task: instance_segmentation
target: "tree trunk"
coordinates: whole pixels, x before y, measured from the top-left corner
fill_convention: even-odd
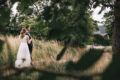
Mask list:
[[[120,0],[116,0],[115,2],[114,13],[114,25],[113,30],[112,41],[112,45],[113,53],[116,54],[120,54]]]

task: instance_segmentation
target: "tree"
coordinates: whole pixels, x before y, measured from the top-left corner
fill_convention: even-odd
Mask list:
[[[21,22],[21,26],[23,26],[24,27],[28,25],[31,26],[31,32],[32,36],[36,39],[40,39],[39,40],[44,38],[45,39],[46,39],[49,29],[48,24],[47,26],[47,22],[46,24],[43,20],[38,21],[36,18],[27,18],[22,21],[24,22]]]
[[[57,0],[52,0],[51,4],[50,6],[46,6],[45,5],[44,10],[42,14],[44,20],[45,19],[48,24],[48,25],[50,28],[50,30],[48,34],[48,39],[55,39],[65,42],[67,41],[70,36],[73,39],[72,44],[72,45],[77,46],[83,46],[87,44],[88,41],[89,43],[89,38],[93,31],[96,30],[97,25],[95,25],[95,21],[94,21],[90,18],[90,14],[88,13],[91,11],[86,10],[89,8],[88,3],[89,5],[89,1],[79,1],[77,2],[73,0],[69,1],[65,0],[65,1],[60,0],[56,1]]]
[[[118,74],[120,71],[119,66],[120,68],[119,60],[120,56],[117,55],[115,55],[120,53],[120,32],[119,34],[120,28],[120,23],[119,25],[120,19],[120,0],[115,0],[115,3],[113,3],[113,0],[51,0],[51,4],[47,6],[44,7],[44,10],[42,14],[37,14],[39,22],[41,19],[47,23],[48,23],[48,27],[50,28],[49,33],[49,39],[52,38],[54,38],[58,40],[62,40],[66,41],[66,39],[70,42],[71,42],[71,38],[73,39],[73,43],[75,44],[84,45],[83,43],[87,42],[89,39],[89,35],[92,31],[93,25],[94,22],[92,21],[88,12],[88,9],[92,7],[95,8],[100,5],[102,6],[100,13],[107,7],[114,9],[114,18],[113,22],[114,24],[112,29],[113,33],[112,34],[112,38],[113,56],[113,60],[108,69],[106,69],[105,74],[106,72],[105,76],[107,76],[106,80],[110,77],[111,80],[115,80],[119,79],[119,75]],[[3,31],[4,31],[3,29],[7,26],[9,26],[10,21],[11,7],[14,3],[18,1],[19,3],[17,10],[18,9],[20,15],[18,16],[26,16],[27,18],[34,17],[32,13],[35,11],[29,7],[35,4],[33,3],[40,1],[38,0],[10,0],[10,1],[6,0],[0,0],[0,30]],[[115,70],[112,73],[111,69]],[[10,3],[8,5],[7,1]],[[80,43],[77,42],[79,41]],[[114,75],[111,74],[113,74],[114,72]],[[67,46],[69,46],[68,44]],[[24,19],[23,20],[24,22]]]
[[[119,26],[120,18],[120,13],[119,15],[120,11],[120,7],[119,4],[120,6],[120,1],[119,0],[115,0],[114,14],[114,23],[113,32],[112,41],[113,53],[115,54],[119,54],[120,52],[120,32],[119,34],[120,28],[120,24]]]
[[[36,30],[37,31],[32,31],[34,34],[39,33],[39,37],[46,37],[48,40],[53,39],[61,41],[63,41],[65,44],[68,39],[70,36],[73,40],[74,39],[72,44],[75,46],[82,46],[86,45],[89,41],[89,38],[93,31],[95,31],[97,27],[97,23],[91,17],[90,19],[91,11],[87,9],[89,9],[91,7],[87,4],[89,4],[89,1],[75,1],[73,0],[69,1],[65,0],[65,1],[60,0],[56,1],[57,0],[52,0],[50,4],[49,1],[45,1],[46,4],[41,4],[42,2],[39,0],[34,0],[32,1],[24,1],[24,4],[23,1],[19,1],[18,7],[17,7],[19,14],[17,15],[15,20],[19,19],[17,20],[19,21],[15,23],[17,23],[21,26],[23,27],[27,24],[33,26],[34,30]],[[43,9],[43,12],[40,10]],[[42,8],[40,8],[41,6],[42,5]],[[32,19],[32,20],[29,19],[33,18]],[[43,25],[45,27],[42,27]],[[19,0],[15,0],[17,1]],[[12,21],[11,23],[13,23]],[[34,24],[32,25],[30,24]],[[41,24],[42,26],[40,26]],[[29,9],[26,9],[27,8]]]
[[[108,35],[109,35],[110,39],[112,39],[112,34],[113,22],[114,18],[113,13],[115,11],[112,10],[104,14],[104,18],[106,19],[104,22],[104,26],[106,30]]]

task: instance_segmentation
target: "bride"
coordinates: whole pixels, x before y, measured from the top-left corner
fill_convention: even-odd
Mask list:
[[[31,65],[31,61],[30,52],[28,47],[28,43],[29,43],[32,41],[28,39],[30,38],[26,35],[26,30],[24,29],[22,29],[20,33],[20,36],[19,37],[21,42],[19,48],[16,61],[15,62],[15,67],[18,68],[30,67]]]

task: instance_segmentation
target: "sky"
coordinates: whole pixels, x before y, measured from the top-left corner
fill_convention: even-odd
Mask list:
[[[105,20],[103,17],[104,13],[108,12],[110,9],[111,8],[107,8],[100,14],[97,13],[100,11],[101,7],[100,6],[94,9],[92,9],[93,11],[92,18],[95,20],[100,22]],[[12,9],[14,16],[17,12],[17,8],[16,10],[18,3],[19,2],[15,3]],[[102,23],[98,23],[98,25],[104,25]]]
[[[17,12],[17,8],[16,10],[18,3],[17,1],[13,6],[12,9],[14,16]]]
[[[98,14],[101,9],[100,5],[99,7],[98,7],[94,9],[93,10],[92,18],[97,21],[101,22],[105,20],[103,17],[105,15],[103,14],[110,11],[110,8],[106,8],[101,14]],[[98,25],[104,25],[102,23],[98,23]]]

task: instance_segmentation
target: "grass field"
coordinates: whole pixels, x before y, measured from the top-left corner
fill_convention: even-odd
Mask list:
[[[85,73],[102,73],[110,63],[112,59],[112,55],[110,50],[97,50],[93,49],[79,48],[75,48],[71,47],[66,50],[68,51],[66,51],[61,59],[62,60],[57,61],[56,58],[60,51],[62,50],[63,46],[60,42],[54,41],[37,40],[33,40],[34,45],[34,49],[32,54],[33,58],[33,67],[39,69],[55,72],[66,73],[74,74]],[[12,57],[12,62],[13,64],[16,58],[16,57],[20,42],[18,38],[18,37],[9,36],[5,37],[7,38],[7,42],[6,40],[3,35],[2,37],[1,35],[0,39],[4,41],[3,48],[0,54],[0,66],[1,66],[5,67],[3,65],[9,64],[10,58],[9,60],[10,54]],[[38,72],[34,72],[26,71],[27,72],[22,72],[22,73],[16,76],[11,77],[8,79],[7,77],[7,80],[78,80],[78,79],[54,76],[50,75],[43,74]],[[10,74],[15,71],[13,70],[6,70],[5,69],[4,74]],[[92,77],[92,80],[100,80],[102,79],[98,76],[94,76],[96,77]],[[87,79],[80,79],[83,80],[89,80]],[[9,43],[9,47],[6,46],[8,45]],[[8,41],[8,44],[7,43]]]

